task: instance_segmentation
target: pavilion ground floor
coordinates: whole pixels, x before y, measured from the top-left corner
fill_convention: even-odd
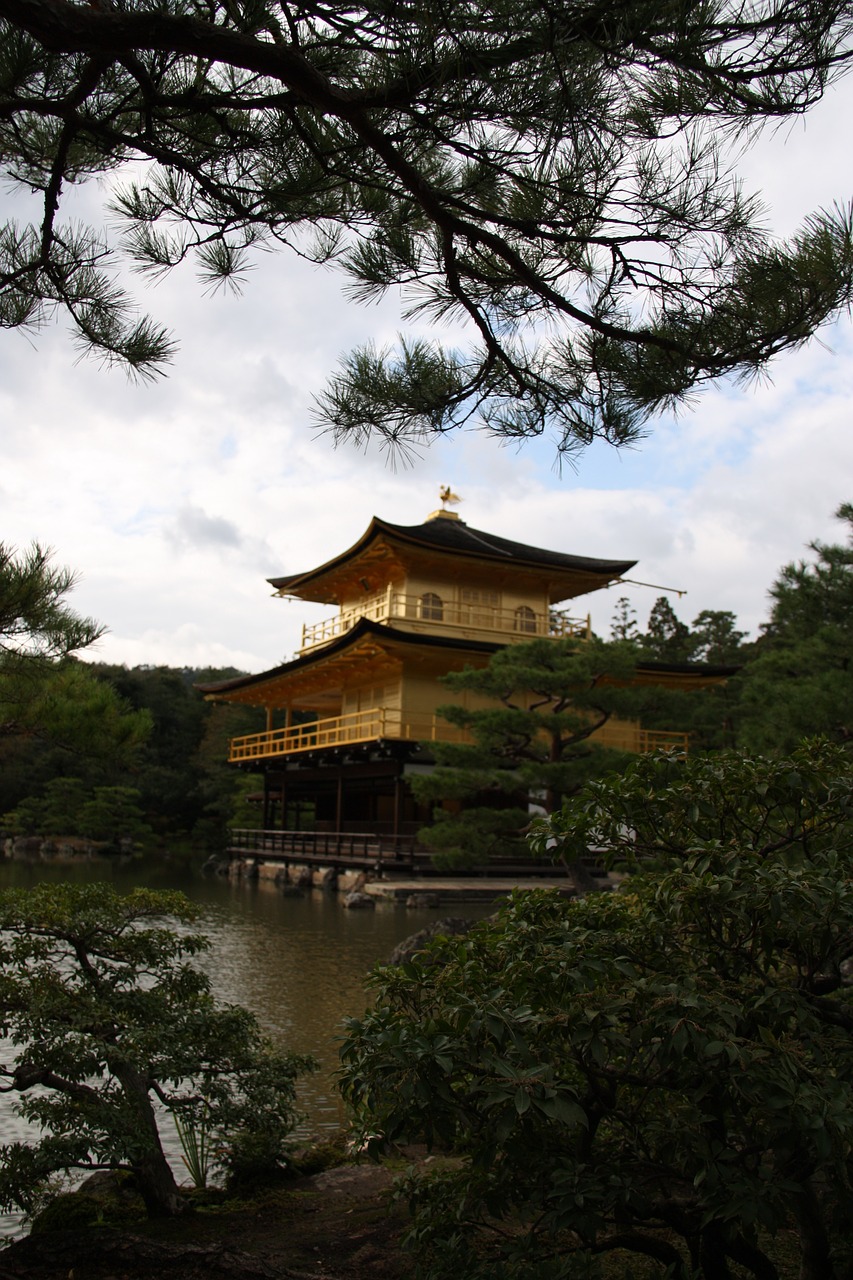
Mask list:
[[[324,751],[309,759],[304,753],[286,762],[274,760],[253,767],[263,785],[254,796],[262,809],[258,828],[231,830],[229,837],[229,855],[234,859],[367,871],[383,874],[433,874],[431,853],[418,839],[418,833],[432,822],[434,804],[417,801],[410,786],[416,775],[430,772],[435,764],[425,749],[416,742],[367,743],[354,749],[338,748]],[[495,865],[531,867],[526,847],[520,839],[518,853],[496,858]],[[512,802],[491,796],[489,804]],[[452,808],[456,802],[444,801],[444,808]]]
[[[417,744],[397,743],[356,749],[325,751],[312,758],[299,757],[286,763],[270,760],[263,769],[263,829],[313,832],[368,833],[378,836],[411,838],[431,819],[431,806],[417,802],[411,792],[410,781],[415,774],[429,771],[432,766]]]

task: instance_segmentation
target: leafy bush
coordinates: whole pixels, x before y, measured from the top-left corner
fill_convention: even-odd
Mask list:
[[[344,1090],[367,1132],[452,1145],[462,1157],[459,1166],[407,1184],[415,1215],[411,1236],[423,1276],[529,1280],[597,1276],[603,1258],[628,1260],[626,1274],[719,1280],[734,1275],[779,1280],[773,1237],[796,1232],[800,1280],[842,1280],[853,1248],[853,1007],[846,969],[853,950],[853,770],[845,752],[817,743],[773,763],[731,755],[693,761],[643,759],[623,777],[595,784],[540,829],[539,840],[564,839],[569,857],[594,835],[612,859],[655,868],[635,873],[618,893],[569,902],[547,891],[516,896],[495,921],[481,923],[467,939],[440,939],[427,962],[386,969],[376,975],[377,1006],[351,1025],[343,1048]]]

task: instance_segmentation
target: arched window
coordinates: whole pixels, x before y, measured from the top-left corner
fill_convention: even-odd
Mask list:
[[[535,612],[530,608],[526,606],[520,606],[515,611],[515,631],[531,634],[535,634],[537,630],[537,625]]]
[[[432,592],[428,592],[422,595],[420,602],[420,617],[425,620],[438,621],[443,621],[443,603],[441,597]]]

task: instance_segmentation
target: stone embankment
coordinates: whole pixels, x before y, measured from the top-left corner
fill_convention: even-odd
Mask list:
[[[133,840],[121,840],[116,843],[90,840],[82,837],[6,836],[0,833],[0,857],[6,860],[45,863],[75,863],[98,860],[133,854]]]
[[[549,888],[566,896],[574,896],[575,888],[565,875],[527,877],[449,876],[414,878],[410,876],[376,875],[361,870],[311,866],[295,863],[265,862],[261,859],[247,858],[228,861],[209,860],[206,870],[277,892],[289,897],[301,897],[313,890],[336,893],[347,909],[374,908],[378,902],[391,902],[412,908],[437,907],[456,901],[485,902],[509,896],[515,889]]]

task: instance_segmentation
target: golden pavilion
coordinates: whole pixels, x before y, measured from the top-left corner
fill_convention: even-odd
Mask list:
[[[462,732],[436,714],[451,699],[440,678],[467,665],[483,666],[500,647],[538,637],[590,637],[590,619],[573,611],[573,601],[621,581],[636,561],[595,559],[531,546],[473,528],[444,506],[418,525],[397,525],[375,517],[356,544],[318,567],[269,580],[277,596],[333,606],[336,612],[321,622],[304,627],[299,651],[291,661],[259,674],[198,686],[208,699],[263,707],[267,728],[231,741],[229,760],[263,775],[264,829],[334,833],[359,832],[396,839],[410,836],[429,820],[429,812],[413,800],[406,778],[431,767],[429,742],[459,740]],[[611,719],[596,736],[602,744],[636,752],[667,746],[687,747],[687,734],[645,731],[636,721]],[[725,679],[734,669],[678,664],[640,663],[636,681],[699,688]]]

